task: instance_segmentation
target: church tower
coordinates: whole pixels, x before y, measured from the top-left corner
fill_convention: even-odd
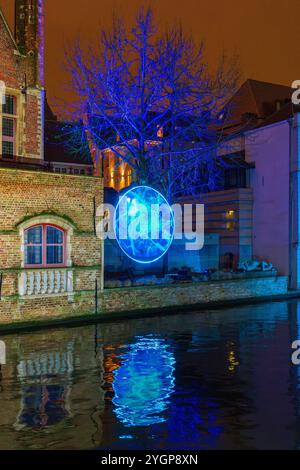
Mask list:
[[[27,85],[33,87],[44,88],[44,0],[15,0],[15,39],[21,53],[27,57]]]

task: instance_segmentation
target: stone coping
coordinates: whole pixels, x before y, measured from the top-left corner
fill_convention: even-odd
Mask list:
[[[79,179],[79,178],[91,180],[91,185],[93,180],[97,181],[99,184],[99,181],[103,182],[103,178],[99,176],[94,176],[71,174],[67,174],[57,173],[53,171],[39,170],[32,170],[23,168],[13,167],[9,167],[1,166],[1,163],[0,165],[0,171],[3,172],[8,172],[12,173],[13,172],[18,173],[16,172],[28,173],[32,175],[35,175],[40,174],[38,175],[52,176],[55,178],[59,179],[70,178],[74,178]]]
[[[101,265],[74,265],[69,267],[65,267],[38,268],[40,267],[34,268],[35,267],[29,268],[24,268],[20,267],[16,268],[0,268],[0,273],[6,274],[11,273],[20,273],[26,271],[38,271],[40,272],[52,270],[69,270],[73,271],[88,270],[99,270],[101,269]]]
[[[207,284],[221,284],[229,282],[236,282],[240,283],[246,281],[269,279],[273,279],[275,280],[283,278],[287,278],[287,276],[280,276],[272,274],[274,275],[254,276],[244,277],[228,279],[216,280],[201,280],[197,281],[177,282],[172,283],[172,282],[164,284],[149,284],[128,286],[116,287],[109,287],[104,289],[104,294],[113,291],[119,291],[121,292],[125,290],[137,289],[166,288],[176,288],[189,287],[194,286],[198,284],[200,285]]]

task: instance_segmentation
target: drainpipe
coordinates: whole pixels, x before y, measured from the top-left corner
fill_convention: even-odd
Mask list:
[[[104,253],[105,242],[104,237],[101,241],[101,282],[100,289],[101,293],[103,293],[105,284],[105,251]]]
[[[45,98],[46,100],[45,94],[45,90],[43,89],[42,88],[40,96],[41,104],[41,133],[40,152],[40,158],[43,162],[44,160],[44,155],[45,149],[44,151],[45,133]]]
[[[102,294],[104,290],[104,272],[105,274],[104,267],[104,240],[100,238],[100,247],[99,247],[101,255],[100,263],[100,293]],[[97,315],[99,312],[99,297],[98,280],[96,277],[95,284],[95,314]],[[94,230],[94,234],[96,238],[97,236],[97,225],[96,221],[97,211],[96,197],[94,197],[93,200],[93,212]],[[101,310],[102,308],[102,295],[100,304]]]
[[[290,129],[289,138],[289,289],[298,289],[300,281],[299,276],[299,258],[298,254],[299,246],[299,213],[300,209],[299,207],[300,191],[299,166],[300,162],[299,147],[299,138],[300,134],[299,127],[300,124],[299,119],[299,115],[295,114],[289,122],[289,131]],[[295,132],[298,132],[296,140]],[[294,155],[296,151],[298,155]]]
[[[3,279],[3,275],[4,274],[0,273],[0,300],[2,300],[2,287]]]
[[[103,235],[100,240],[101,252],[101,269],[100,286],[101,298],[101,302],[103,302],[103,294],[105,286],[105,238]],[[101,173],[102,183],[103,197],[103,201],[104,203],[105,192],[104,187],[105,189],[104,180],[105,175],[104,172],[104,158],[102,154],[101,156]],[[102,226],[102,230],[104,230],[103,224]]]
[[[288,229],[289,251],[289,286],[288,284],[289,289],[292,289],[292,275],[293,265],[292,261],[293,251],[293,170],[292,172],[293,164],[293,119],[288,120],[289,128],[289,225]]]

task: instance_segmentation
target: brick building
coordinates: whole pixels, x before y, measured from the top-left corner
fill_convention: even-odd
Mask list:
[[[0,133],[2,137],[0,141],[0,154],[2,160],[17,160],[21,162],[25,157],[27,161],[43,160],[43,144],[42,140],[43,132],[44,69],[43,58],[44,45],[43,40],[43,2],[29,2],[16,0],[16,15],[15,34],[13,35],[8,26],[2,12],[0,10],[0,78],[6,87],[5,91],[6,99],[3,104],[0,128]],[[36,6],[33,11],[30,6]]]
[[[25,321],[40,318],[81,314],[95,311],[96,290],[100,285],[100,243],[95,234],[95,211],[102,198],[102,180],[81,174],[60,174],[51,172],[44,153],[44,0],[15,0],[15,33],[11,31],[0,8],[0,82],[5,85],[0,110],[0,322]]]

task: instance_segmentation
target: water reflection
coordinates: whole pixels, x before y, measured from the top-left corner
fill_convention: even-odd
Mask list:
[[[22,405],[20,414],[17,423],[17,429],[19,430],[24,426],[35,428],[40,427],[52,426],[58,423],[65,418],[69,414],[66,406],[68,392],[65,387],[58,385],[35,385],[22,388]]]
[[[1,396],[3,395],[1,395],[4,389],[3,386],[3,379],[2,366],[0,363],[0,405],[1,403]]]
[[[166,418],[163,414],[167,409],[169,404],[169,399],[174,390],[174,371],[175,359],[166,342],[161,338],[150,336],[137,338],[128,348],[128,351],[121,356],[122,362],[121,366],[114,371],[113,389],[115,394],[113,400],[116,415],[120,421],[126,426],[132,427],[137,426],[148,426],[166,421]]]
[[[65,350],[57,351],[41,352],[37,351],[29,354],[27,358],[20,360],[17,366],[18,376],[21,386],[21,404],[20,411],[15,426],[17,430],[28,427],[31,428],[42,428],[56,425],[70,415],[70,407],[69,398],[71,391],[71,378],[74,368],[73,342],[66,343]]]
[[[177,443],[178,448],[205,448],[213,448],[216,444],[225,428],[220,423],[220,408],[215,402],[211,401],[205,397],[195,396],[191,396],[186,398],[185,402],[183,407],[181,400],[175,399],[170,410],[170,416],[168,422],[168,431],[172,442]]]
[[[5,338],[9,353],[0,378],[0,449],[6,449],[265,449],[291,449],[300,447],[300,366],[291,365],[291,343],[300,337],[300,303],[296,301],[255,305],[204,313],[186,313],[173,316],[134,320],[79,328],[10,335]]]

